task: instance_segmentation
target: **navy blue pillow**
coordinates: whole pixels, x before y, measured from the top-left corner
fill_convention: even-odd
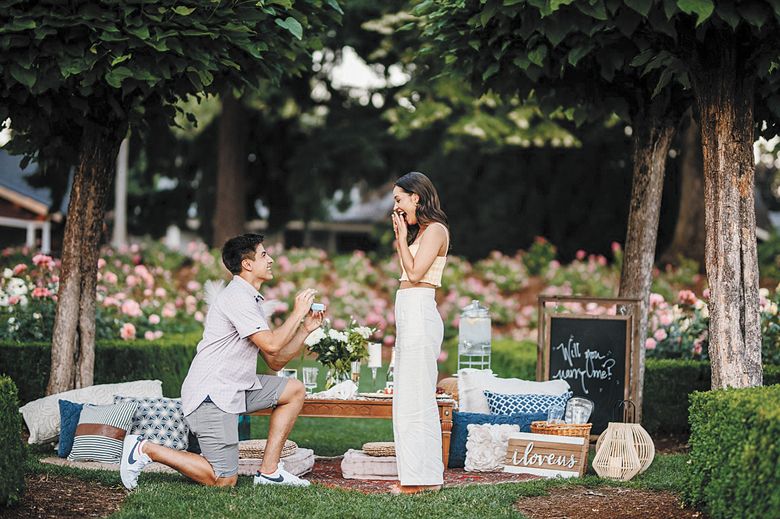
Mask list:
[[[453,414],[453,426],[450,441],[450,448],[448,466],[450,468],[460,468],[464,467],[466,454],[466,443],[468,435],[467,425],[472,424],[515,424],[520,426],[520,432],[530,432],[530,425],[532,421],[542,420],[546,420],[548,413],[525,413],[510,415],[497,415],[478,413],[459,412],[455,411]]]
[[[80,403],[76,403],[65,400],[59,400],[60,422],[60,430],[58,452],[58,457],[66,458],[70,453],[73,446],[76,429],[78,425],[83,405]]]

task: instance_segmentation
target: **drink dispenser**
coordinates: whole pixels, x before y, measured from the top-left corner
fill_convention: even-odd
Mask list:
[[[491,346],[491,320],[488,308],[483,306],[475,299],[463,309],[460,316],[459,329],[458,358],[458,369],[467,368],[485,369],[490,368]]]

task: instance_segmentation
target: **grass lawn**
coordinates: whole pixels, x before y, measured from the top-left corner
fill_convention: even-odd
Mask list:
[[[522,516],[511,507],[519,497],[542,495],[551,487],[564,485],[604,486],[608,485],[679,492],[688,468],[686,455],[660,455],[647,472],[629,483],[614,483],[592,476],[571,480],[537,480],[524,483],[510,483],[445,489],[438,493],[413,496],[367,495],[354,491],[332,489],[316,485],[307,489],[253,487],[250,478],[242,477],[234,489],[218,489],[202,487],[177,476],[162,474],[143,474],[139,488],[130,494],[114,518],[142,518],[201,517],[234,519],[266,517],[281,518],[349,518],[368,517],[372,519],[408,517],[440,518],[465,517],[498,518]],[[320,455],[337,455],[350,448],[359,448],[365,441],[392,440],[391,422],[387,420],[362,420],[301,418],[290,437],[301,445],[312,448]],[[70,475],[111,485],[120,485],[118,473],[80,470],[45,465],[37,461],[41,451],[32,451],[28,463],[28,472]],[[252,437],[263,437],[267,427],[267,417],[253,417]]]

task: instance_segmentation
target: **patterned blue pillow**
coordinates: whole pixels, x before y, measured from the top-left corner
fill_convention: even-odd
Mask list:
[[[181,400],[161,397],[157,398],[137,398],[114,395],[114,403],[134,403],[138,406],[132,421],[129,433],[134,435],[140,434],[154,443],[178,450],[187,450],[189,428],[184,418]]]
[[[519,425],[521,432],[530,432],[530,425],[532,421],[547,419],[547,413],[537,413],[506,415],[498,415],[478,413],[459,412],[455,411],[453,414],[453,426],[450,439],[450,448],[448,466],[450,468],[460,468],[464,467],[469,424],[514,424]]]
[[[570,391],[560,395],[520,394],[504,394],[491,392],[486,390],[484,393],[488,401],[488,406],[491,414],[505,415],[509,415],[521,413],[545,413],[545,420],[547,412],[551,406],[558,405],[565,409],[566,403],[574,394]]]
[[[71,452],[77,427],[78,425],[82,409],[84,404],[59,399],[60,423],[60,429],[58,449],[58,456],[65,459]]]

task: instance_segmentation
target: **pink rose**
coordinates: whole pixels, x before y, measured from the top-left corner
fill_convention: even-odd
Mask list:
[[[13,269],[13,275],[16,276],[22,273],[28,269],[26,268],[28,268],[26,264],[17,264]]]
[[[579,249],[581,250],[577,250],[575,255],[576,259],[581,261],[581,260],[585,259],[585,258],[587,254],[585,250]]]
[[[131,323],[124,323],[120,330],[120,337],[124,340],[131,340],[135,339],[136,335],[136,330],[135,326]]]
[[[681,290],[678,294],[678,299],[680,303],[692,305],[696,303],[697,299],[695,295],[692,291],[688,290]]]
[[[121,308],[122,313],[131,317],[138,317],[143,314],[140,305],[135,300],[128,299],[122,303]]]
[[[47,288],[43,287],[38,287],[34,288],[31,295],[35,298],[43,298],[48,297],[52,294],[51,293]]]
[[[647,338],[645,342],[645,346],[646,350],[652,350],[656,348],[656,341],[652,338]]]
[[[155,336],[154,332],[149,330],[144,333],[144,339],[148,341],[150,341],[154,340]]]
[[[660,342],[667,338],[667,333],[665,329],[661,328],[658,328],[653,335],[656,341]]]
[[[395,342],[395,336],[391,335],[388,335],[384,337],[383,342],[386,346],[392,346]]]
[[[660,325],[667,326],[671,325],[673,321],[673,316],[669,313],[663,313],[660,317],[659,321],[660,321]]]
[[[160,317],[156,314],[151,314],[148,319],[149,323],[153,325],[155,325],[159,324],[161,320]]]
[[[106,265],[106,261],[102,258],[99,258],[98,261],[98,267],[99,269],[103,269]]]
[[[614,254],[619,252],[620,250],[621,252],[621,246],[618,242],[614,241],[611,244],[611,250],[613,253]]]
[[[194,319],[199,322],[203,322],[204,318],[204,314],[200,311],[196,311],[194,314]]]
[[[161,287],[159,287],[155,289],[154,293],[156,297],[162,298],[166,296],[167,295],[167,291],[163,288]]]

